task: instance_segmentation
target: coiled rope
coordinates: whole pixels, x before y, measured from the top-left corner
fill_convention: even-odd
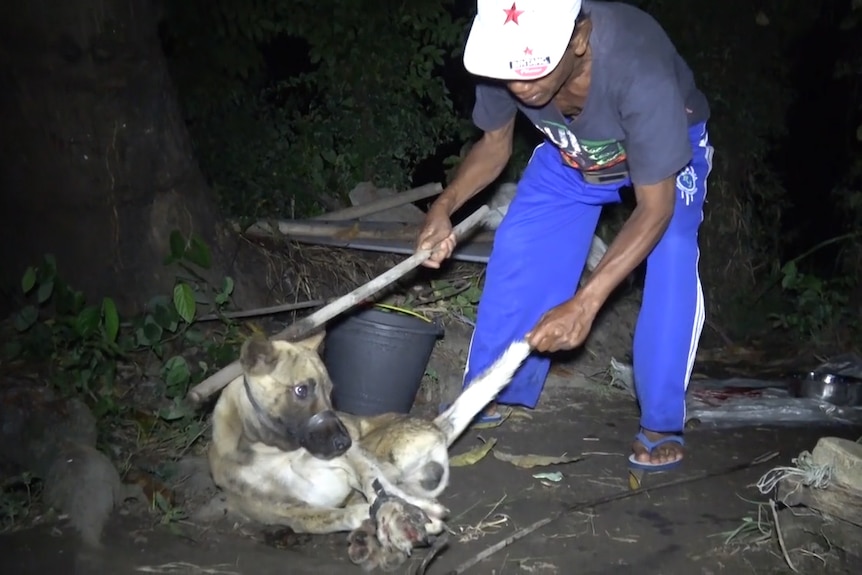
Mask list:
[[[766,494],[770,492],[784,479],[791,477],[798,477],[802,485],[823,489],[829,485],[832,474],[832,466],[828,464],[820,465],[814,463],[811,453],[804,450],[799,456],[791,460],[793,466],[782,466],[774,468],[764,474],[755,484],[762,494]]]

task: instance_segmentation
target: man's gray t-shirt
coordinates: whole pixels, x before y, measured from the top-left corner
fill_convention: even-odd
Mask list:
[[[709,119],[709,106],[705,97],[697,88],[691,71],[659,24],[648,14],[628,4],[612,2],[584,0],[583,8],[593,21],[590,42],[592,57],[591,83],[586,103],[581,113],[573,119],[564,118],[553,102],[542,108],[528,107],[517,100],[502,83],[478,83],[472,121],[483,131],[499,129],[509,121],[520,109],[546,137],[561,150],[562,161],[584,172],[609,173],[627,169],[634,184],[654,184],[675,174],[689,163],[692,155],[687,128]]]

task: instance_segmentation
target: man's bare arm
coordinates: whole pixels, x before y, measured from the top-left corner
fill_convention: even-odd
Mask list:
[[[433,204],[431,209],[442,209],[449,217],[470,199],[489,185],[500,175],[505,168],[512,154],[515,116],[506,125],[497,130],[485,132],[483,136],[470,150],[464,159],[455,176],[443,192]]]
[[[658,242],[666,230],[674,211],[676,190],[674,177],[670,177],[656,184],[635,186],[637,206],[612,243],[591,276],[578,293],[575,299],[595,313],[604,303],[613,291],[647,256]]]

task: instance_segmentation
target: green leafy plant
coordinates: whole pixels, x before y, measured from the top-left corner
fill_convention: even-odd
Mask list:
[[[228,304],[234,288],[233,278],[225,277],[219,287],[210,286],[195,268],[209,269],[212,258],[208,246],[196,236],[184,237],[178,230],[170,234],[170,253],[165,261],[165,265],[177,265],[179,269],[171,298],[155,297],[147,307],[149,312],[133,321],[137,349],[149,349],[163,362],[161,375],[165,384],[165,396],[172,401],[171,407],[160,410],[160,417],[171,421],[190,416],[189,408],[182,400],[195,379],[204,377],[210,370],[210,363],[203,359],[198,360],[196,373],[182,352],[188,347],[205,347],[208,352],[219,352],[219,346],[213,341],[207,341],[205,334],[198,327],[201,306],[207,306],[220,318],[230,333],[236,329],[233,323],[220,314]],[[177,353],[170,354],[169,350],[178,349]]]
[[[204,170],[212,180],[226,210],[236,216],[312,215],[320,212],[322,199],[343,196],[360,181],[373,180],[377,185],[408,188],[414,168],[461,134],[468,123],[456,112],[441,72],[447,60],[458,56],[465,31],[464,20],[455,17],[454,1],[415,3],[390,0],[345,2],[330,0],[209,2],[196,1],[168,4],[165,40],[173,73]],[[276,50],[288,56],[292,65],[268,66],[266,56]]]
[[[770,314],[774,327],[793,331],[801,338],[817,338],[837,324],[846,323],[855,323],[855,319],[849,315],[848,302],[848,291],[851,286],[851,278],[839,276],[831,280],[825,280],[813,274],[807,274],[800,271],[795,261],[791,261],[781,268],[781,288],[791,300],[791,311]]]
[[[0,532],[17,524],[29,515],[31,506],[39,491],[37,483],[29,472],[8,478],[0,485]]]
[[[445,302],[445,306],[450,313],[456,314],[473,322],[476,322],[477,307],[483,290],[479,287],[479,278],[472,279],[465,284],[457,285],[444,280],[432,282],[432,286],[435,296]]]
[[[146,307],[146,312],[125,322],[121,321],[114,299],[106,297],[97,305],[87,304],[83,293],[66,284],[58,275],[55,258],[47,254],[38,266],[29,267],[22,276],[21,289],[28,302],[14,315],[12,324],[17,335],[5,344],[6,359],[31,359],[44,361],[50,368],[50,382],[63,393],[83,395],[87,398],[97,416],[123,410],[115,398],[115,383],[118,365],[134,363],[134,359],[153,355],[161,364],[158,375],[164,383],[163,396],[172,403],[158,412],[168,422],[190,417],[192,413],[182,400],[190,386],[209,372],[212,364],[221,362],[235,347],[236,325],[222,314],[228,305],[235,285],[229,276],[218,287],[208,284],[198,270],[211,266],[211,253],[205,243],[195,236],[185,237],[175,230],[170,237],[170,253],[164,264],[178,268],[171,296],[156,296]],[[208,310],[224,329],[220,337],[213,337],[213,330],[203,331],[201,310]],[[197,350],[195,363],[188,360],[189,350]]]
[[[449,314],[463,321],[475,322],[478,303],[482,293],[481,276],[470,276],[455,280],[435,280],[430,282],[430,291],[424,292],[419,296],[411,292],[398,296],[397,307],[406,310],[420,314],[431,312]]]
[[[57,274],[56,262],[53,256],[47,254],[40,265],[26,269],[21,281],[21,289],[28,303],[13,316],[13,325],[18,337],[7,342],[4,353],[8,359],[27,356],[48,360],[52,368],[52,380],[62,391],[82,393],[109,408],[112,401],[109,390],[115,374],[117,360],[123,358],[128,350],[119,339],[120,321],[115,302],[110,298],[103,298],[99,305],[88,305],[82,293],[65,283]]]

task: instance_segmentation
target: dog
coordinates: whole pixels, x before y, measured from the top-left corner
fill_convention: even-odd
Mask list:
[[[358,416],[334,411],[330,397],[333,385],[318,350],[326,334],[322,331],[299,342],[272,341],[256,335],[244,341],[239,360],[244,373],[225,387],[214,408],[208,458],[213,480],[225,495],[228,510],[259,524],[291,528],[295,533],[318,534],[350,532],[348,554],[353,563],[367,569],[391,570],[407,560],[415,546],[426,545],[445,530],[446,508],[436,500],[448,485],[450,475],[448,449],[474,419],[508,383],[531,349],[525,341],[514,342],[492,367],[476,379],[449,408],[432,420],[396,413],[373,416]]]

